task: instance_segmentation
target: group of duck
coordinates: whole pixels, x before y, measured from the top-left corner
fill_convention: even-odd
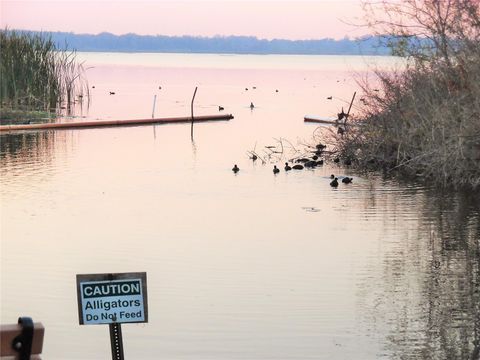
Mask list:
[[[335,177],[335,176],[333,173],[330,177],[330,179],[334,179],[330,182],[330,186],[335,188],[338,187],[339,183],[338,181],[338,177]],[[353,178],[348,176],[342,178],[341,182],[345,184],[350,184],[353,180]]]
[[[305,168],[314,168],[320,166],[324,164],[324,160],[319,158],[326,146],[322,144],[316,145],[316,150],[311,158],[300,158],[295,160],[296,164],[290,166],[288,162],[285,162],[284,171],[296,170],[301,170]],[[329,185],[335,188],[339,186],[339,178],[332,174],[330,177],[332,180]],[[345,184],[350,184],[354,178],[346,176],[347,177],[342,177],[341,182]],[[273,171],[274,174],[278,174],[281,170],[274,164]],[[235,174],[240,170],[236,163],[232,169]],[[340,161],[336,158],[333,162],[337,163]],[[251,158],[255,161],[256,157],[254,154],[255,158]],[[348,165],[350,165],[350,163],[344,162]]]
[[[288,163],[289,162],[286,162],[284,167],[285,171],[289,171],[293,169],[300,170],[304,168],[304,166],[297,164],[291,167]],[[335,188],[338,187],[339,183],[338,178],[333,174],[329,176],[331,177],[329,178],[333,180],[330,182],[330,186]],[[341,179],[341,182],[345,184],[349,184],[353,181],[353,177],[349,177],[347,176]],[[275,165],[274,164],[273,171],[274,174],[278,174],[281,170]],[[236,173],[240,170],[236,163],[232,169],[233,172]],[[323,160],[320,160],[322,164],[323,164]]]

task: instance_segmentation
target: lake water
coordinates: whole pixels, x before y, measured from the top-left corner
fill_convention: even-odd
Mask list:
[[[152,117],[153,99],[156,94],[155,116],[190,116],[190,102],[196,85],[195,114],[219,114],[219,104],[236,118],[223,122],[196,124],[192,141],[189,124],[30,132],[0,135],[1,255],[1,323],[15,323],[18,316],[29,316],[45,325],[44,359],[111,359],[108,326],[79,326],[75,274],[146,271],[148,280],[149,323],[122,325],[126,359],[476,359],[480,342],[480,194],[442,192],[411,182],[403,183],[374,174],[357,174],[352,169],[328,163],[315,169],[284,173],[282,164],[315,143],[329,129],[303,123],[304,114],[332,116],[348,105],[354,91],[360,91],[355,79],[366,75],[372,62],[385,69],[398,63],[397,59],[329,56],[282,56],[79,53],[86,66],[92,96],[88,107],[84,102],[69,121]],[[354,177],[353,183],[333,189],[329,185],[331,174]],[[258,153],[266,162],[249,160],[249,150]],[[275,176],[271,169],[276,163],[283,171]],[[242,169],[236,175],[230,170],[235,163]]]

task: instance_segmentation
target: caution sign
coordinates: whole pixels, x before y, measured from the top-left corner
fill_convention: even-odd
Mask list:
[[[80,325],[123,323],[131,323],[148,322],[147,289],[145,272],[137,273],[95,274],[81,274],[77,275],[77,291],[79,314],[79,321]]]

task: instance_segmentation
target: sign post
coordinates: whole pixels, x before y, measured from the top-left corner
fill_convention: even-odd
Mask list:
[[[112,356],[112,360],[124,360],[123,345],[122,333],[121,328],[121,324],[119,323],[114,322],[114,323],[109,324],[110,335],[111,347]]]
[[[109,324],[112,354],[112,360],[123,360],[123,342],[121,328],[121,323],[137,323],[148,322],[147,285],[145,272],[139,272],[137,273],[92,274],[77,274],[77,294],[79,314],[79,321],[80,325],[86,325]]]

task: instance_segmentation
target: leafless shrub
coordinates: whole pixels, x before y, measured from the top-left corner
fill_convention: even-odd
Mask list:
[[[480,29],[479,2],[474,0],[408,0],[401,2],[383,1],[375,5],[371,3],[365,6],[372,16],[379,7],[384,11],[381,19],[370,21],[370,26],[379,31],[387,31],[395,52],[412,59],[404,71],[391,73],[376,72],[380,89],[374,89],[366,84],[362,84],[366,100],[354,126],[342,136],[337,136],[338,149],[343,157],[353,157],[361,167],[381,168],[391,172],[395,170],[410,176],[423,176],[428,182],[446,186],[463,186],[478,187],[480,182]]]

